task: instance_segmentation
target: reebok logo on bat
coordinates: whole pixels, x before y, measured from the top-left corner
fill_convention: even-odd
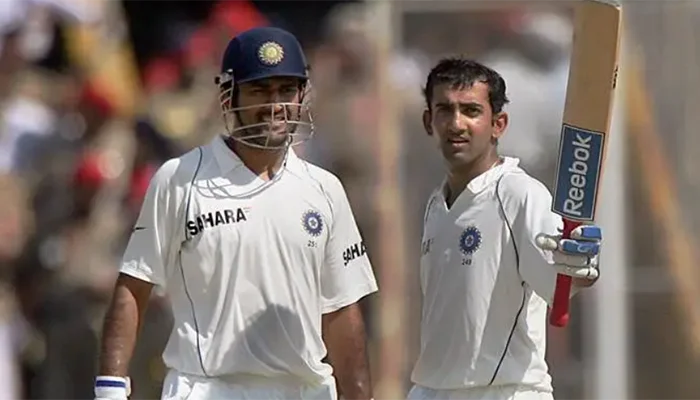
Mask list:
[[[604,137],[603,133],[584,130],[564,124],[560,146],[560,152],[553,206],[554,211],[572,220],[583,221],[591,221],[594,215],[597,191],[601,165]]]

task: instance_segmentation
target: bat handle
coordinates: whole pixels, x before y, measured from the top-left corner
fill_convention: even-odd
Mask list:
[[[558,327],[563,327],[567,325],[569,320],[570,292],[571,292],[572,278],[566,275],[558,274],[557,277],[552,307],[549,321],[551,325]],[[565,219],[562,234],[562,238],[569,238],[572,231],[582,223]]]

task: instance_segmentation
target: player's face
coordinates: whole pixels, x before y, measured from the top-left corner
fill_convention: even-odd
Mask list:
[[[255,124],[267,124],[246,129],[242,132],[241,136],[260,136],[250,140],[256,144],[263,146],[282,146],[287,139],[289,134],[297,124],[288,124],[287,121],[299,121],[301,112],[300,106],[284,105],[279,103],[300,103],[301,97],[301,81],[296,78],[272,78],[239,84],[238,102],[237,107],[245,108],[238,112],[239,123],[243,126]]]
[[[436,85],[433,89],[433,96],[430,110],[425,111],[423,117],[424,126],[428,134],[435,138],[444,158],[451,168],[473,165],[475,161],[482,159],[490,154],[505,129],[507,122],[507,116],[504,112],[494,116],[489,101],[489,86],[485,83],[477,82],[470,87],[456,88],[446,84]]]

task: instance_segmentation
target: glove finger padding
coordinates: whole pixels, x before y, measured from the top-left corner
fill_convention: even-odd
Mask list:
[[[576,255],[559,252],[554,252],[552,256],[553,260],[555,264],[565,265],[576,268],[584,268],[592,266],[594,258],[584,255]]]
[[[595,256],[600,252],[600,241],[597,239],[562,239],[560,235],[555,235],[539,234],[536,238],[536,245],[542,249],[554,252],[560,252],[568,254],[577,255]]]
[[[549,235],[541,233],[541,234],[537,235],[536,240],[536,245],[540,248],[544,250],[551,251],[557,251],[559,247],[559,241],[562,236],[556,235]]]
[[[594,256],[598,254],[600,249],[600,243],[596,241],[586,241],[567,239],[561,239],[559,242],[559,250],[564,253],[576,255],[581,255]]]
[[[600,250],[600,228],[589,226],[581,226],[572,231],[571,239],[562,239],[561,235],[553,235],[541,234],[536,237],[536,245],[543,250],[552,252],[552,265],[558,273],[575,278],[580,278],[594,280],[598,278],[599,272],[597,267],[598,261],[597,257]]]
[[[552,265],[558,274],[566,275],[575,278],[579,278],[584,279],[593,280],[597,279],[599,275],[599,271],[593,266],[579,267],[571,266],[560,264],[554,264]]]
[[[576,240],[589,241],[593,241],[598,242],[602,240],[602,231],[599,226],[591,225],[582,225],[572,230],[570,235],[570,239]]]
[[[555,251],[553,254],[553,261],[552,265],[558,273],[576,278],[583,278],[591,280],[597,279],[599,275],[598,266],[598,261],[597,257],[593,257],[582,255],[573,255]]]

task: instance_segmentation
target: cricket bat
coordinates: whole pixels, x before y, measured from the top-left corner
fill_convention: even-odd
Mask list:
[[[594,221],[599,188],[605,157],[606,136],[609,132],[615,88],[617,81],[621,25],[621,9],[619,1],[605,1],[583,0],[574,3],[574,31],[572,53],[561,135],[553,198],[552,211],[563,217],[563,237],[568,238],[572,230],[584,223]],[[566,326],[569,319],[570,296],[572,277],[558,274],[549,323],[558,327]]]

